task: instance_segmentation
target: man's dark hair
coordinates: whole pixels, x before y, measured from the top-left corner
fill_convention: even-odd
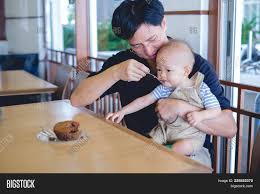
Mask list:
[[[133,36],[139,27],[143,24],[149,24],[155,26],[161,25],[164,15],[164,9],[162,3],[158,0],[125,0],[116,8],[113,14],[112,23],[112,28],[115,35],[123,39],[127,40],[133,37]]]

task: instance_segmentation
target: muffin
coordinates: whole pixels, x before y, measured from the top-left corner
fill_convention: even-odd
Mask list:
[[[81,131],[77,128],[79,128],[79,123],[75,121],[62,121],[64,122],[59,122],[55,124],[54,128],[54,132],[59,140],[65,141],[76,140],[80,137]]]

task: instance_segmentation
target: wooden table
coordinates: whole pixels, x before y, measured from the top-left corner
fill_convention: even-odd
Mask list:
[[[37,94],[50,93],[54,93],[58,87],[37,77],[25,71],[21,70],[16,70],[14,71],[1,71],[0,74],[0,96],[7,96],[22,95]]]
[[[179,173],[212,173],[211,169],[183,156],[174,153],[164,146],[155,144],[150,140],[130,130],[97,117],[90,111],[73,107],[67,99],[62,101],[55,101],[6,107],[1,108],[0,123],[0,173],[23,173],[27,172],[32,173],[43,172],[74,173],[104,172],[108,173],[119,172],[123,172],[138,173],[142,172]],[[86,141],[56,142],[43,142],[37,139],[36,135],[41,129],[41,127],[52,128],[56,122],[62,121],[72,119],[80,123],[80,128],[86,133],[88,137]]]

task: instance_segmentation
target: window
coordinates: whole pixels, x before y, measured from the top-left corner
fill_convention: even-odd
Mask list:
[[[124,49],[128,48],[128,42],[119,38],[115,36],[112,30],[111,22],[113,13],[114,11],[119,5],[122,1],[123,0],[112,0],[108,1],[106,0],[97,0],[97,32],[98,46],[98,50],[99,56],[103,57],[107,57],[112,55],[112,54]]]
[[[59,51],[68,50],[75,50],[75,1],[71,0],[46,0],[45,8],[46,16],[46,29],[47,47],[56,50],[61,50]]]
[[[221,28],[220,61],[221,79],[238,83],[260,87],[260,12],[260,0],[223,0],[221,6],[221,19],[222,23],[220,24]],[[240,105],[244,110],[252,112],[260,112],[260,93],[258,92],[243,90]],[[241,116],[242,130],[240,137],[240,141],[247,142],[250,137],[248,137],[248,129],[249,119],[245,116]],[[238,91],[229,87],[226,87],[226,96],[231,99],[231,103],[235,108],[237,105],[238,95]],[[254,134],[256,134],[260,126],[260,121],[256,119],[252,123]],[[242,145],[242,158],[246,157],[248,147],[245,142]],[[231,173],[234,166],[234,160],[231,159],[234,155],[235,149],[233,146],[230,165],[231,165]],[[242,160],[241,165],[241,172],[244,172],[246,168],[246,160]],[[236,142],[236,138],[233,138],[233,143]]]

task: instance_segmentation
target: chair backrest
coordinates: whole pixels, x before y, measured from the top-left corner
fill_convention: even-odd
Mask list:
[[[250,170],[250,174],[257,175],[257,174],[260,175],[260,126],[258,130],[258,131],[253,147],[251,162]]]
[[[65,99],[69,98],[70,92],[70,87],[72,72],[73,68],[71,66],[59,64],[57,66],[54,83],[58,88],[56,92],[55,92],[53,96],[53,100],[56,100]]]
[[[88,77],[90,73],[88,72],[82,71],[78,71],[80,72],[76,73],[76,75],[73,75],[73,81],[72,92],[74,91],[81,81],[82,81]]]

